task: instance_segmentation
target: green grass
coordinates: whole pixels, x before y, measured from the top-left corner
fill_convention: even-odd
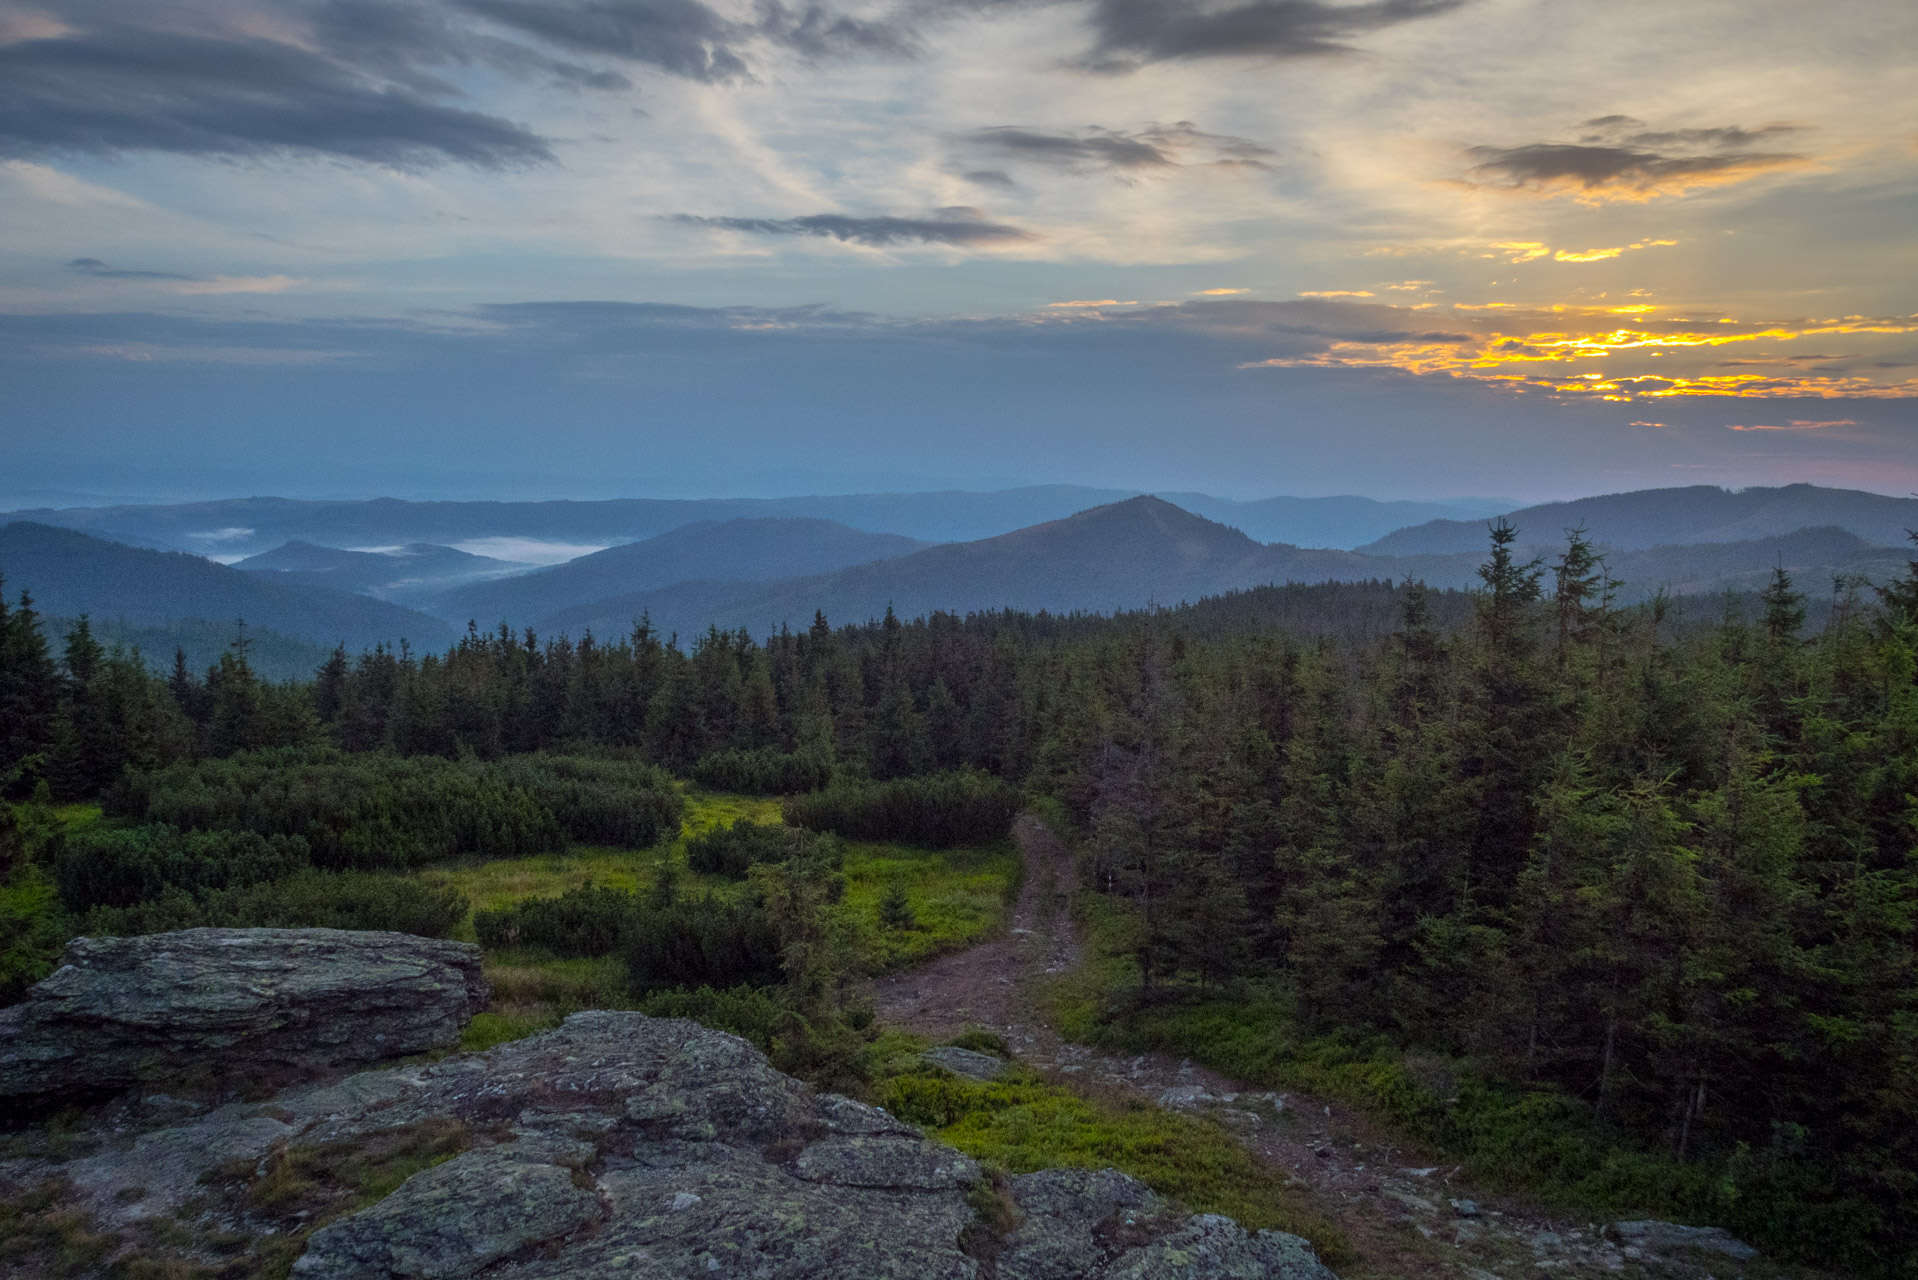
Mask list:
[[[850,843],[846,847],[844,905],[854,925],[858,946],[867,967],[875,973],[910,967],[933,957],[984,941],[1005,930],[1019,881],[1021,862],[1009,840],[989,847],[933,851],[892,844]],[[916,922],[912,929],[888,929],[879,922],[878,903],[895,881],[903,885]]]
[[[873,972],[891,971],[990,938],[1004,930],[1018,885],[1021,861],[1009,840],[990,847],[934,851],[883,843],[851,842],[845,847],[843,904],[862,966]],[[563,854],[438,866],[415,874],[465,893],[474,911],[496,909],[527,898],[556,896],[590,882],[607,888],[644,892],[654,884],[662,866],[673,866],[681,893],[732,895],[744,892],[744,881],[692,874],[685,862],[685,839],[741,820],[780,824],[778,800],[707,792],[682,784],[686,807],[680,837],[641,851],[580,845]],[[624,968],[618,958],[555,960],[532,952],[496,952],[486,956],[486,973],[495,990],[492,1007],[467,1027],[463,1048],[484,1048],[556,1025],[566,1014],[587,1008],[631,1008]],[[904,883],[916,921],[912,929],[889,929],[879,924],[878,902],[895,882]],[[474,939],[470,914],[453,936]]]
[[[1119,1169],[1192,1212],[1225,1214],[1250,1229],[1279,1229],[1305,1236],[1330,1264],[1349,1262],[1353,1251],[1338,1229],[1316,1212],[1282,1172],[1263,1166],[1230,1135],[1210,1121],[1168,1112],[1136,1097],[1085,1095],[1017,1067],[994,1082],[974,1082],[919,1063],[914,1051],[924,1043],[890,1031],[873,1048],[880,1076],[874,1088],[874,1101],[906,1121],[926,1127],[935,1136],[1005,1174],[1021,1174],[1049,1168]]]

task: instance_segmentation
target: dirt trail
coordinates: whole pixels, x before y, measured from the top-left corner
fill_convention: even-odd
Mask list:
[[[1346,1108],[1307,1095],[1264,1091],[1185,1061],[1155,1054],[1119,1057],[1066,1041],[1044,1021],[1034,985],[1077,964],[1081,950],[1066,909],[1076,885],[1074,859],[1065,844],[1032,815],[1021,815],[1013,828],[1027,867],[1007,936],[874,983],[873,996],[880,1019],[940,1040],[975,1025],[1001,1034],[1023,1063],[1060,1082],[1088,1091],[1144,1097],[1162,1107],[1210,1117],[1267,1164],[1289,1174],[1323,1213],[1346,1231],[1363,1259],[1353,1272],[1375,1276],[1496,1278],[1653,1276],[1700,1280],[1746,1274],[1746,1263],[1708,1246],[1702,1249],[1665,1237],[1637,1237],[1601,1223],[1557,1220],[1518,1200],[1478,1193],[1459,1179],[1458,1170],[1395,1144]],[[1759,1262],[1752,1270],[1769,1275],[1796,1274]]]

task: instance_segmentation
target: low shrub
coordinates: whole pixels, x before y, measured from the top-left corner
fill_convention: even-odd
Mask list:
[[[755,864],[782,861],[819,852],[834,860],[836,866],[841,856],[834,841],[828,849],[821,837],[799,829],[778,824],[739,821],[687,839],[685,845],[688,868],[694,872],[731,878],[744,878]]]
[[[834,771],[831,760],[815,752],[786,753],[763,748],[752,750],[727,749],[704,756],[693,765],[692,776],[699,785],[710,790],[755,795],[782,795],[816,790],[831,785]]]
[[[933,848],[990,843],[1004,837],[1018,809],[1018,794],[1003,781],[973,770],[865,783],[842,782],[824,790],[786,798],[781,809],[788,824],[818,831],[828,831],[853,840],[898,841]]]
[[[585,885],[554,898],[531,898],[498,910],[477,913],[474,924],[479,942],[489,949],[524,948],[567,959],[618,954],[625,960],[632,993],[642,996],[669,987],[732,986],[744,983],[769,984],[782,980],[780,940],[771,918],[756,900],[727,901],[712,895],[653,901],[628,891]]]
[[[264,836],[252,831],[183,831],[165,823],[126,828],[93,825],[67,834],[55,856],[54,873],[62,901],[73,912],[84,912],[96,906],[124,907],[158,898],[170,886],[190,895],[277,879],[304,868],[309,862],[306,840],[298,836]]]
[[[326,928],[399,932],[429,937],[448,937],[461,925],[469,908],[468,900],[454,888],[413,878],[362,872],[327,872],[309,868],[278,880],[209,892],[197,897],[171,885],[158,898],[128,907],[97,907],[85,916],[84,933],[123,936],[206,926],[231,927]]]

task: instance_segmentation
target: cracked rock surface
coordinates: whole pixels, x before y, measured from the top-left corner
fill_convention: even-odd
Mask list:
[[[196,929],[135,937],[74,939],[55,972],[32,989],[26,1002],[0,1011],[0,1103],[19,1105],[68,1093],[113,1091],[136,1083],[208,1074],[291,1078],[333,1066],[386,1060],[455,1045],[465,1024],[489,999],[477,946],[386,932],[315,929]]]
[[[261,1104],[234,1103],[164,1127],[124,1133],[63,1164],[19,1160],[0,1168],[0,1181],[56,1172],[98,1229],[134,1232],[162,1217],[230,1241],[251,1233],[255,1245],[277,1234],[288,1249],[312,1226],[269,1214],[258,1191],[279,1171],[317,1168],[332,1154],[401,1149],[408,1134],[458,1134],[458,1144],[436,1147],[381,1197],[310,1231],[292,1265],[296,1280],[565,1280],[626,1275],[664,1280],[736,1276],[765,1280],[1229,1280],[1331,1280],[1303,1240],[1273,1232],[1248,1233],[1227,1219],[1181,1215],[1144,1186],[1114,1171],[1053,1170],[1010,1179],[995,1190],[973,1160],[855,1099],[820,1094],[774,1069],[744,1040],[691,1023],[626,1012],[577,1013],[556,1030],[487,1051],[291,1089]]]

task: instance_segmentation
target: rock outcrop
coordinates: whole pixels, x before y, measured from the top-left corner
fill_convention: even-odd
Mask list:
[[[0,1101],[15,1105],[53,1095],[116,1090],[135,1084],[188,1078],[279,1080],[341,1065],[375,1062],[454,1045],[466,1023],[488,1000],[476,946],[394,933],[306,929],[201,929],[137,937],[74,940],[57,971],[33,988],[26,1002],[0,1012]]]
[[[155,1214],[204,1223],[223,1238],[296,1239],[311,1226],[271,1193],[275,1170],[363,1167],[368,1151],[403,1149],[408,1133],[460,1134],[459,1151],[410,1175],[380,1200],[312,1230],[292,1268],[297,1279],[567,1280],[626,1275],[671,1280],[732,1276],[769,1280],[1216,1280],[1333,1280],[1302,1239],[1274,1232],[1249,1233],[1225,1218],[1184,1216],[1136,1181],[1114,1172],[1046,1171],[993,1184],[972,1159],[853,1099],[819,1094],[777,1071],[747,1042],[693,1023],[622,1012],[576,1013],[557,1030],[489,1050],[286,1091],[265,1105],[233,1105],[61,1166],[61,1173],[101,1229],[135,1230]]]

